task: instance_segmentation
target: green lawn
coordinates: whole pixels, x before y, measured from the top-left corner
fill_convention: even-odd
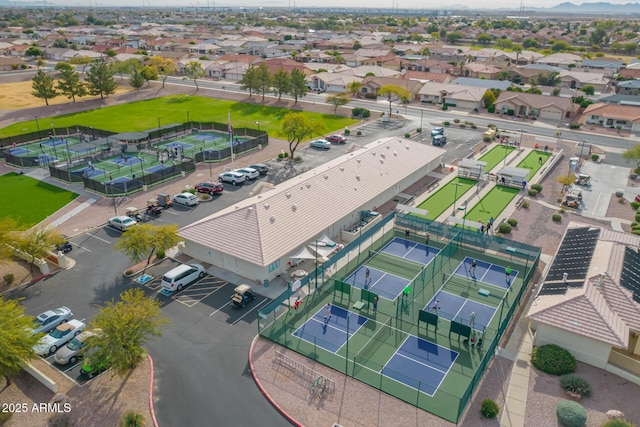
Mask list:
[[[495,220],[499,215],[520,191],[520,189],[516,188],[500,186],[496,186],[491,190],[465,215],[465,218],[471,221],[477,221],[486,224],[492,216]]]
[[[58,128],[77,124],[117,132],[141,131],[158,128],[158,118],[161,126],[172,124],[187,122],[187,112],[192,121],[226,123],[230,112],[232,126],[238,128],[243,127],[258,128],[257,121],[261,130],[266,130],[273,138],[286,139],[286,135],[280,130],[283,117],[292,110],[264,105],[222,100],[189,95],[175,95],[69,114],[48,118],[40,117],[39,122],[41,129],[48,128],[52,123]],[[358,122],[354,119],[328,114],[300,111],[311,120],[322,124],[323,133],[339,131]],[[0,130],[0,137],[7,137],[38,130],[34,120],[14,124]]]
[[[413,214],[414,215],[431,220],[435,220],[437,218],[447,209],[453,204],[454,197],[458,200],[471,188],[477,183],[477,181],[465,178],[456,177],[420,204],[418,208],[427,210],[428,212],[427,216]]]
[[[537,150],[532,150],[517,166],[519,168],[523,168],[530,170],[527,180],[531,179],[547,160],[551,157],[551,153]],[[539,160],[542,159],[542,161]]]
[[[0,218],[13,217],[21,229],[27,229],[40,222],[76,198],[79,194],[73,193],[27,176],[11,173],[0,176],[0,184],[5,202],[0,207]]]
[[[484,172],[490,172],[494,168],[508,156],[515,148],[511,146],[505,145],[498,145],[486,153],[477,160],[488,162]]]

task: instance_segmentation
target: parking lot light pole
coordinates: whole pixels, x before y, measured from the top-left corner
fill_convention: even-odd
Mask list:
[[[257,124],[258,128],[258,132],[260,132],[260,122],[258,121],[254,122]]]
[[[161,140],[161,128],[160,119],[162,118],[158,117],[157,119],[158,125],[159,134],[158,139],[160,143]]]
[[[38,138],[40,138],[40,129],[39,124],[38,117],[36,114],[35,119],[35,120],[37,128],[38,134]]]

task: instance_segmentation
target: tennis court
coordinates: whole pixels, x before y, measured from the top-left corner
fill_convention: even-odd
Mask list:
[[[326,317],[326,306],[322,307],[316,312],[297,329],[293,333],[293,335],[303,340],[321,347],[333,353],[337,353],[343,346],[368,320],[367,318],[335,305],[330,305],[330,316]]]
[[[415,336],[409,335],[381,370],[382,374],[394,380],[426,394],[430,396],[434,396],[458,357],[459,353],[424,339]]]
[[[79,138],[72,136],[66,137],[54,137],[44,140],[40,140],[26,144],[23,144],[19,147],[9,149],[9,154],[20,157],[35,157],[39,159],[40,164],[48,163],[58,160],[67,160],[73,157],[78,157],[83,154],[99,150],[99,146],[95,144],[82,142]]]
[[[471,265],[473,258],[465,257],[463,261],[459,264],[454,273],[459,276],[472,279],[476,281],[495,286],[501,288],[508,289],[519,274],[518,270],[514,269],[510,267],[511,265],[503,266],[487,262],[480,260],[476,260],[476,265],[475,272]],[[511,270],[511,272],[507,277],[505,268],[507,267],[511,268]]]

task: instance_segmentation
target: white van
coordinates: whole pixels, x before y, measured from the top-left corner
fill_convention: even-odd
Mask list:
[[[181,291],[183,287],[191,283],[197,279],[205,276],[205,270],[203,266],[199,264],[183,264],[177,267],[176,267],[165,274],[162,279],[162,287],[169,291],[174,291],[176,290]]]

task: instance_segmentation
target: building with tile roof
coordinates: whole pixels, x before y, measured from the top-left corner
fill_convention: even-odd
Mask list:
[[[583,119],[586,124],[593,124],[614,129],[620,127],[620,129],[630,130],[635,133],[640,133],[640,107],[635,105],[625,105],[601,103],[596,103],[588,106],[583,113]]]
[[[389,200],[439,166],[445,151],[439,148],[399,137],[378,140],[304,173],[180,229],[179,234],[185,241],[184,253],[196,259],[233,272],[250,280],[270,280],[285,269],[291,256],[300,250],[302,246],[324,234],[332,237],[360,222],[361,210],[372,210]]]
[[[579,223],[571,222],[533,302],[527,315],[535,332],[534,345],[555,344],[567,349],[579,360],[609,371],[640,384],[640,287],[639,264],[640,236]]]

